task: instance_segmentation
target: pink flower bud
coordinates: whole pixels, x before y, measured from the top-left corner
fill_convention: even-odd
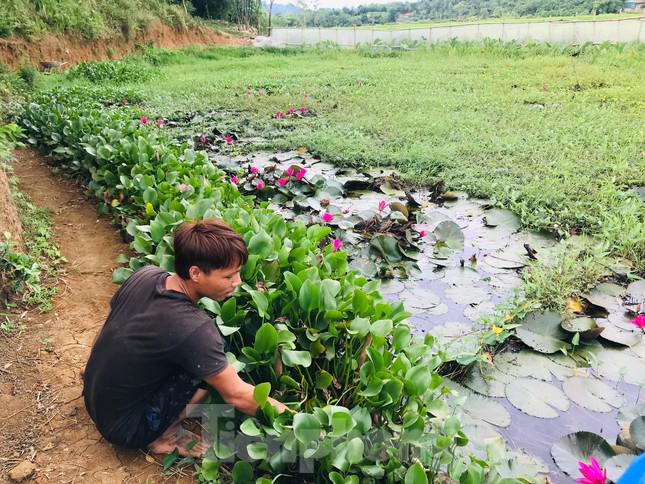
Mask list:
[[[249,171],[251,172],[249,173],[255,174],[259,173],[259,171],[257,167],[250,167]]]
[[[638,314],[634,319],[630,321],[633,324],[637,327],[641,329],[645,329],[645,314]]]
[[[146,125],[150,122],[149,118],[145,116],[141,116],[140,119],[141,124]]]
[[[427,236],[427,234],[424,230],[420,230],[419,232],[419,236],[422,238]]]
[[[297,171],[296,176],[297,180],[301,181],[304,177],[306,174],[307,170],[303,168],[298,173]]]
[[[387,202],[384,200],[380,200],[378,204],[378,210],[380,211],[384,211],[387,206]]]
[[[264,187],[265,186],[263,182],[262,181],[258,181],[256,185],[256,187],[258,190],[262,190]]]
[[[303,106],[300,107],[300,111],[303,115],[306,111],[306,108]]]
[[[236,176],[232,176],[230,179],[231,183],[237,185],[238,181],[238,180]]]
[[[202,145],[206,145],[207,141],[207,137],[205,135],[201,135],[200,140]]]
[[[333,215],[327,212],[325,212],[322,216],[322,221],[326,223],[330,222],[334,219]]]
[[[288,177],[292,177],[294,174],[294,169],[292,168],[288,168],[290,169],[287,169],[286,173]]]
[[[344,208],[342,211],[343,214],[348,214],[350,213],[350,209],[348,208]]]
[[[338,239],[334,239],[332,242],[332,246],[333,252],[335,252],[339,250],[343,247],[343,243],[342,241]]]
[[[284,187],[287,183],[287,180],[283,178],[280,178],[277,183],[280,187]]]
[[[227,136],[224,138],[225,142],[229,144],[233,142],[233,138],[231,136]]]

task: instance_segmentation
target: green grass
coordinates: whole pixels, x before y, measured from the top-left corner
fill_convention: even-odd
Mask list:
[[[0,3],[0,37],[21,36],[33,39],[47,32],[64,33],[94,39],[120,37],[130,38],[138,32],[144,31],[156,20],[180,30],[195,22],[180,6],[170,4],[162,0],[5,0]]]
[[[148,113],[166,116],[177,111],[239,110],[221,129],[238,129],[247,134],[263,133],[270,138],[263,146],[282,149],[304,146],[326,160],[349,167],[393,165],[403,171],[411,182],[421,185],[442,177],[451,189],[464,190],[475,196],[489,197],[519,214],[525,226],[564,234],[581,232],[602,236],[609,253],[626,256],[645,273],[645,231],[643,202],[627,195],[628,187],[645,186],[645,132],[641,117],[645,106],[645,46],[565,46],[452,42],[389,57],[369,58],[356,51],[297,50],[266,52],[238,49],[193,50],[157,55],[161,76],[143,83],[128,85],[143,92]],[[271,120],[272,112],[302,105],[316,112],[317,116],[300,120]],[[246,96],[247,89],[268,93],[261,96]]]
[[[589,15],[546,17],[519,17],[503,18],[471,19],[459,21],[455,20],[451,21],[417,22],[400,23],[392,24],[364,25],[355,28],[360,29],[394,30],[424,28],[447,26],[453,26],[475,24],[519,23],[551,22],[564,21],[613,20],[620,19],[638,18],[642,15],[638,13],[621,13],[619,14],[611,14]],[[353,27],[347,27],[344,29],[353,29]]]

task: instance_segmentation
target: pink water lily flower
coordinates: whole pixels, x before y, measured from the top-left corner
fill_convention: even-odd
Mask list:
[[[294,108],[290,108],[288,111],[289,114],[294,114],[296,110]]]
[[[236,176],[232,176],[230,179],[231,183],[237,185],[238,181],[238,180]]]
[[[306,108],[303,106],[300,107],[300,111],[303,115],[306,111]]]
[[[606,469],[602,470],[599,464],[594,457],[590,457],[590,464],[586,464],[584,461],[579,461],[579,472],[584,476],[581,478],[577,478],[576,481],[581,484],[605,484],[606,480]]]
[[[294,174],[294,169],[292,168],[288,168],[290,169],[287,169],[286,173],[288,177],[292,177]]]
[[[640,329],[645,329],[645,314],[638,314],[634,319],[630,321],[633,324]]]
[[[228,136],[224,137],[225,142],[230,144],[231,143],[233,142],[233,138],[231,136]]]
[[[419,236],[422,238],[427,236],[427,232],[423,231],[425,230],[420,230],[419,232]]]
[[[332,248],[333,252],[335,252],[339,250],[343,247],[343,243],[342,241],[338,239],[334,239],[332,242]]]
[[[327,212],[326,212],[322,215],[321,219],[322,217],[323,222],[327,223],[330,222],[334,219],[333,215]]]
[[[380,211],[384,211],[387,206],[387,202],[384,200],[380,200],[378,204],[378,210]]]
[[[262,190],[264,187],[264,183],[262,181],[258,181],[256,185],[256,187],[258,190]]]
[[[282,119],[283,117],[284,119],[284,112],[278,112],[278,118]]]
[[[145,116],[141,116],[140,119],[141,124],[146,125],[148,124],[150,120],[149,118]]]
[[[158,119],[160,120],[157,120],[156,124],[159,128],[163,128],[165,125],[165,121],[162,119]]]
[[[303,168],[298,172],[296,173],[296,177],[299,181],[303,179],[306,174],[307,170]]]
[[[277,183],[280,187],[284,187],[287,183],[287,180],[284,178],[280,178]]]
[[[207,137],[205,135],[201,135],[200,140],[203,146],[204,145],[207,143]]]
[[[250,167],[250,173],[255,174],[259,173],[259,171],[257,167]]]

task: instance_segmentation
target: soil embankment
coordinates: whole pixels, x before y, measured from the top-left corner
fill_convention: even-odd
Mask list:
[[[80,371],[86,361],[95,335],[104,322],[109,310],[109,301],[116,288],[111,281],[111,272],[118,264],[114,261],[120,253],[127,252],[128,248],[107,218],[98,218],[93,203],[86,199],[79,187],[52,174],[42,157],[30,150],[18,150],[14,165],[20,188],[39,206],[51,210],[55,240],[68,261],[51,313],[42,314],[32,311],[14,315],[26,328],[22,334],[10,339],[0,334],[0,481],[7,479],[9,471],[21,462],[28,461],[36,466],[31,482],[48,483],[90,482],[95,483],[154,482],[161,479],[161,468],[156,462],[147,460],[142,452],[116,449],[102,439],[86,412],[81,395]]]
[[[181,31],[174,30],[158,21],[150,27],[146,32],[138,34],[130,39],[118,38],[92,41],[78,37],[47,34],[34,42],[22,38],[0,39],[0,60],[14,69],[23,62],[28,62],[38,67],[41,62],[64,63],[65,68],[82,61],[95,60],[103,60],[107,58],[119,59],[135,51],[142,46],[151,45],[158,48],[180,48],[192,45],[249,45],[249,39],[232,35],[205,27],[191,28]]]

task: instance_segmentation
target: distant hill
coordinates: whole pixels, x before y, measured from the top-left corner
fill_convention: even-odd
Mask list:
[[[289,14],[297,15],[302,12],[301,8],[291,3],[287,4],[282,4],[274,3],[272,11],[272,15],[278,16],[285,15],[291,15]],[[263,7],[266,12],[270,11],[269,10],[269,3],[263,3]]]

